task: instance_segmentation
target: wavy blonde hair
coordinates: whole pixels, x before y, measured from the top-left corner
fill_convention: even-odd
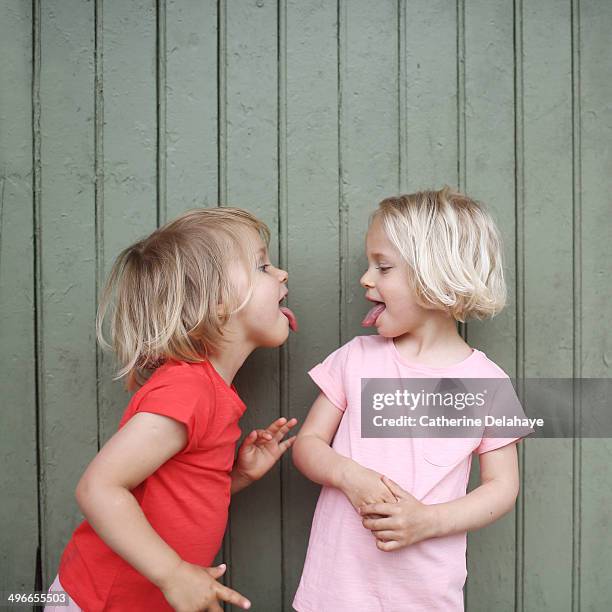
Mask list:
[[[114,349],[120,367],[114,380],[127,376],[125,387],[130,392],[143,385],[156,367],[169,358],[198,363],[223,343],[223,328],[231,315],[241,309],[250,299],[256,263],[254,241],[249,239],[249,232],[254,230],[268,246],[270,235],[268,227],[253,215],[245,210],[229,207],[191,209],[121,252],[114,262],[102,294],[96,318],[96,335],[102,347]],[[228,272],[229,262],[241,259],[248,274],[249,284],[246,297],[239,303],[239,296]],[[110,323],[111,344],[103,338],[102,326],[114,293],[115,299]]]
[[[409,266],[411,284],[421,305],[446,311],[457,320],[464,322],[469,318],[482,319],[496,315],[503,309],[507,297],[503,271],[501,236],[491,216],[483,206],[465,195],[446,186],[438,191],[426,191],[386,198],[380,202],[378,209],[371,215],[370,223],[377,218],[381,220],[387,236]]]

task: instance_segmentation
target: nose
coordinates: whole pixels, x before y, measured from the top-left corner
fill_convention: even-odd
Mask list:
[[[288,282],[288,272],[284,270],[279,268],[277,272],[278,278],[279,278],[279,282],[284,283]]]
[[[363,288],[367,289],[369,288],[373,288],[373,283],[369,279],[368,275],[368,271],[366,269],[366,271],[362,276],[360,279],[360,284]]]

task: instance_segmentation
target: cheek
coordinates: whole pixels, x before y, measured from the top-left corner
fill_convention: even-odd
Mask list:
[[[396,282],[391,281],[385,278],[382,282],[378,283],[378,289],[384,302],[391,308],[395,308],[402,307],[405,297],[405,292],[399,287],[398,287]]]
[[[396,318],[401,319],[412,318],[420,309],[416,303],[414,294],[402,287],[393,286],[391,284],[387,287],[380,287],[380,292],[387,306],[387,310]]]
[[[278,305],[276,298],[275,288],[272,282],[268,278],[266,282],[260,282],[254,289],[253,297],[254,311],[261,317],[269,320],[278,314]]]

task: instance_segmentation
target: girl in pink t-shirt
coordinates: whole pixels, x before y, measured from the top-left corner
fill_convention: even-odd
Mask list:
[[[308,372],[321,390],[300,431],[293,449],[293,462],[304,475],[323,486],[315,510],[305,564],[293,605],[298,612],[339,612],[359,610],[370,612],[457,612],[463,610],[463,588],[466,577],[466,532],[491,524],[513,508],[519,488],[516,442],[526,434],[498,437],[485,430],[479,437],[362,437],[361,391],[363,378],[487,378],[508,380],[508,375],[480,350],[469,347],[458,333],[456,321],[494,316],[503,308],[506,297],[502,268],[502,248],[498,231],[487,210],[469,198],[448,188],[384,199],[371,217],[365,245],[369,266],[360,282],[373,306],[362,322],[364,326],[375,326],[379,335],[357,336]],[[479,453],[481,485],[465,495],[473,452]],[[506,385],[515,411],[524,416],[511,385]]]

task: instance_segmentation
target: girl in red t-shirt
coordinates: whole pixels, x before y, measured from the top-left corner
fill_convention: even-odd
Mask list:
[[[63,552],[53,590],[65,590],[70,598],[68,610],[103,611],[220,610],[222,600],[248,609],[251,604],[245,597],[217,581],[225,571],[225,564],[210,568],[219,549],[226,525],[230,495],[263,476],[293,443],[296,437],[282,440],[298,420],[279,418],[265,429],[252,430],[235,454],[235,447],[241,433],[237,423],[245,408],[231,381],[254,348],[280,346],[297,326],[294,314],[279,303],[287,296],[287,272],[271,265],[268,255],[269,229],[246,210],[222,208],[190,210],[123,251],[115,261],[101,299],[96,325],[99,342],[108,349],[101,326],[114,293],[115,297],[111,320],[111,343],[121,366],[116,379],[126,376],[126,390],[135,391],[115,433],[87,467],[76,488],[76,499],[86,519],[77,527]]]

